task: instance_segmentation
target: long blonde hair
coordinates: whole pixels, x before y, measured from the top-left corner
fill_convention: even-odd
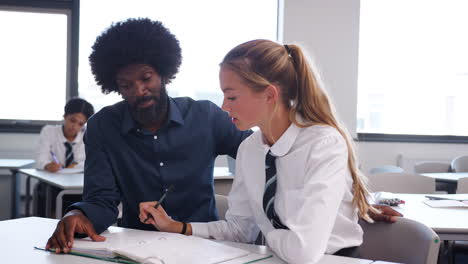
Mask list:
[[[300,127],[306,127],[314,125],[327,125],[335,128],[346,141],[348,152],[348,163],[353,181],[353,203],[358,209],[360,217],[370,222],[369,211],[379,212],[369,204],[367,199],[369,192],[365,183],[365,176],[358,170],[353,142],[346,130],[337,120],[334,108],[330,100],[308,62],[300,47],[296,45],[283,45],[267,40],[253,40],[237,46],[226,55],[220,65],[237,73],[247,85],[257,92],[263,91],[269,85],[273,84],[280,88],[282,102],[289,111],[289,121]],[[296,113],[302,117],[305,123],[300,123],[296,118]]]

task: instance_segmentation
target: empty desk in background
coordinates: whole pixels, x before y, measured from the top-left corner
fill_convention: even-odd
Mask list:
[[[84,173],[69,174],[53,173],[42,170],[32,169],[21,169],[19,172],[33,178],[45,183],[49,186],[55,186],[63,190],[57,195],[56,202],[56,218],[61,218],[62,212],[62,202],[63,195],[70,194],[81,194],[83,189],[84,181]],[[233,179],[233,175],[229,171],[227,167],[214,167],[214,179],[215,189],[227,194],[230,190]],[[55,217],[51,215],[51,203],[53,202],[48,190],[48,194],[46,200],[46,215],[49,217]],[[30,191],[27,187],[26,200],[27,207],[26,216],[28,216],[29,210],[29,203],[31,199]]]
[[[231,189],[232,184],[234,176],[235,175],[230,172],[228,167],[215,167],[214,170],[214,185],[215,193],[218,194],[222,195],[227,196]]]
[[[19,173],[26,175],[47,184],[46,205],[46,216],[51,217],[61,218],[62,214],[62,202],[63,195],[68,194],[81,194],[83,189],[84,181],[84,173],[79,173],[69,174],[53,173],[42,170],[32,169],[20,169]],[[52,217],[51,207],[52,202],[53,202],[50,191],[50,186],[54,186],[63,190],[57,195],[57,197],[55,201],[56,205],[56,215]],[[30,196],[30,191],[28,188],[27,193],[27,198],[26,203],[29,204],[31,195]],[[26,212],[27,214],[30,212]]]
[[[425,194],[395,194],[393,196],[405,201],[404,205],[392,207],[404,215],[404,217],[420,222],[433,229],[439,236],[441,240],[468,240],[468,208],[434,208],[422,202],[427,199]],[[434,194],[430,194],[431,196],[435,196]],[[451,195],[443,195],[447,197]]]
[[[15,238],[13,240],[2,239],[0,243],[2,250],[2,263],[36,263],[47,264],[58,263],[79,264],[83,263],[96,264],[111,263],[99,260],[70,255],[64,254],[56,254],[39,250],[35,250],[34,247],[44,247],[48,239],[55,229],[58,220],[35,217],[29,217],[14,220],[0,221],[0,233],[5,237]],[[371,260],[357,259],[329,255],[325,255],[317,264],[366,264],[375,263]],[[248,244],[244,244],[229,242],[221,242],[233,246],[239,247],[254,253],[271,253],[265,246],[259,246]],[[257,262],[260,264],[274,264],[285,263],[275,256],[272,258]],[[110,230],[125,232],[125,228],[114,227],[111,225]],[[244,263],[241,261],[231,260],[223,263],[230,264],[237,264]],[[376,263],[387,263],[389,262],[374,262]]]
[[[463,178],[468,177],[468,172],[461,172],[455,173],[447,172],[445,173],[422,173],[421,175],[433,178],[437,179],[436,180],[436,182],[441,182],[446,183],[450,185],[450,189],[447,191],[450,193],[456,193],[457,183],[460,178]]]
[[[27,159],[0,159],[0,169],[6,169],[11,171],[11,218],[16,218],[18,215],[18,210],[17,210],[19,199],[20,194],[19,189],[19,181],[17,181],[17,174],[19,169],[33,164],[35,160]]]

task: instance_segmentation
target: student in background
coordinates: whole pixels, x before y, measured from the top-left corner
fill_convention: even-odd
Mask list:
[[[189,235],[248,243],[254,242],[261,231],[270,248],[280,257],[289,263],[316,263],[325,253],[346,256],[357,256],[357,250],[362,241],[363,231],[358,223],[359,217],[372,222],[368,212],[379,212],[367,202],[368,192],[356,164],[352,141],[335,116],[332,104],[299,47],[295,45],[282,45],[266,40],[255,40],[237,46],[227,54],[221,64],[220,75],[221,88],[224,94],[223,110],[227,111],[238,129],[247,130],[257,125],[260,129],[241,143],[238,151],[235,178],[229,197],[229,209],[226,215],[226,221],[217,221],[206,223],[180,223],[170,218],[161,206],[155,209],[156,202],[145,202],[140,204],[140,220],[144,222],[148,215],[153,215],[146,223],[152,224],[161,231],[182,233]]]
[[[59,125],[47,125],[42,128],[39,139],[39,144],[35,166],[38,169],[42,169],[51,172],[56,172],[62,168],[84,168],[85,152],[83,140],[84,131],[84,127],[87,121],[94,113],[94,108],[90,103],[83,99],[78,98],[74,98],[69,100],[65,106],[64,119],[63,124]]]
[[[86,122],[94,113],[94,108],[90,103],[83,99],[77,98],[73,98],[68,101],[64,109],[64,120],[62,125],[47,125],[42,128],[39,139],[39,144],[35,166],[38,169],[42,169],[51,172],[57,172],[63,168],[84,168],[85,152],[83,138]],[[45,204],[40,202],[45,200],[46,192],[46,187],[44,183],[40,183],[35,186],[34,195],[37,210],[36,214],[40,216],[45,216]],[[76,201],[82,200],[80,195],[66,195],[64,198],[64,208]],[[52,196],[55,197],[61,189],[52,187]]]

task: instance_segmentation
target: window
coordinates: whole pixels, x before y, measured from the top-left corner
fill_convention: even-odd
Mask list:
[[[468,0],[361,0],[360,27],[358,91],[358,110],[357,125],[358,133],[368,133],[413,135],[468,136],[468,124],[466,120],[468,111],[468,39],[466,29],[468,25]]]
[[[220,105],[222,101],[222,94],[219,89],[218,72],[218,65],[226,53],[236,45],[249,40],[262,38],[273,40],[277,39],[278,0],[259,0],[255,1],[247,0],[225,1],[214,0],[192,1],[171,1],[139,0],[127,1],[105,0],[96,1],[92,0],[80,0],[80,24],[79,95],[88,100],[95,106],[96,110],[121,100],[120,96],[114,93],[106,95],[102,94],[100,88],[95,82],[89,66],[88,56],[91,52],[91,48],[97,36],[114,22],[120,21],[132,17],[147,17],[151,19],[161,21],[178,39],[181,45],[183,58],[180,70],[173,82],[167,86],[169,95],[174,96],[189,96],[195,99],[208,99]]]
[[[68,21],[69,13],[65,10],[25,8],[9,8],[0,6],[0,34],[3,38],[0,42],[0,72],[2,80],[2,96],[0,96],[0,118],[2,124],[27,123],[32,123],[32,121],[61,120],[66,99],[67,87],[67,73],[68,30],[69,25]]]

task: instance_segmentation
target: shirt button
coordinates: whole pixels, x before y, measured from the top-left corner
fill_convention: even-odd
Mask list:
[[[158,138],[155,134],[154,139],[156,140]]]
[[[161,163],[159,164],[161,167],[165,165],[164,164],[163,162],[159,162]]]

